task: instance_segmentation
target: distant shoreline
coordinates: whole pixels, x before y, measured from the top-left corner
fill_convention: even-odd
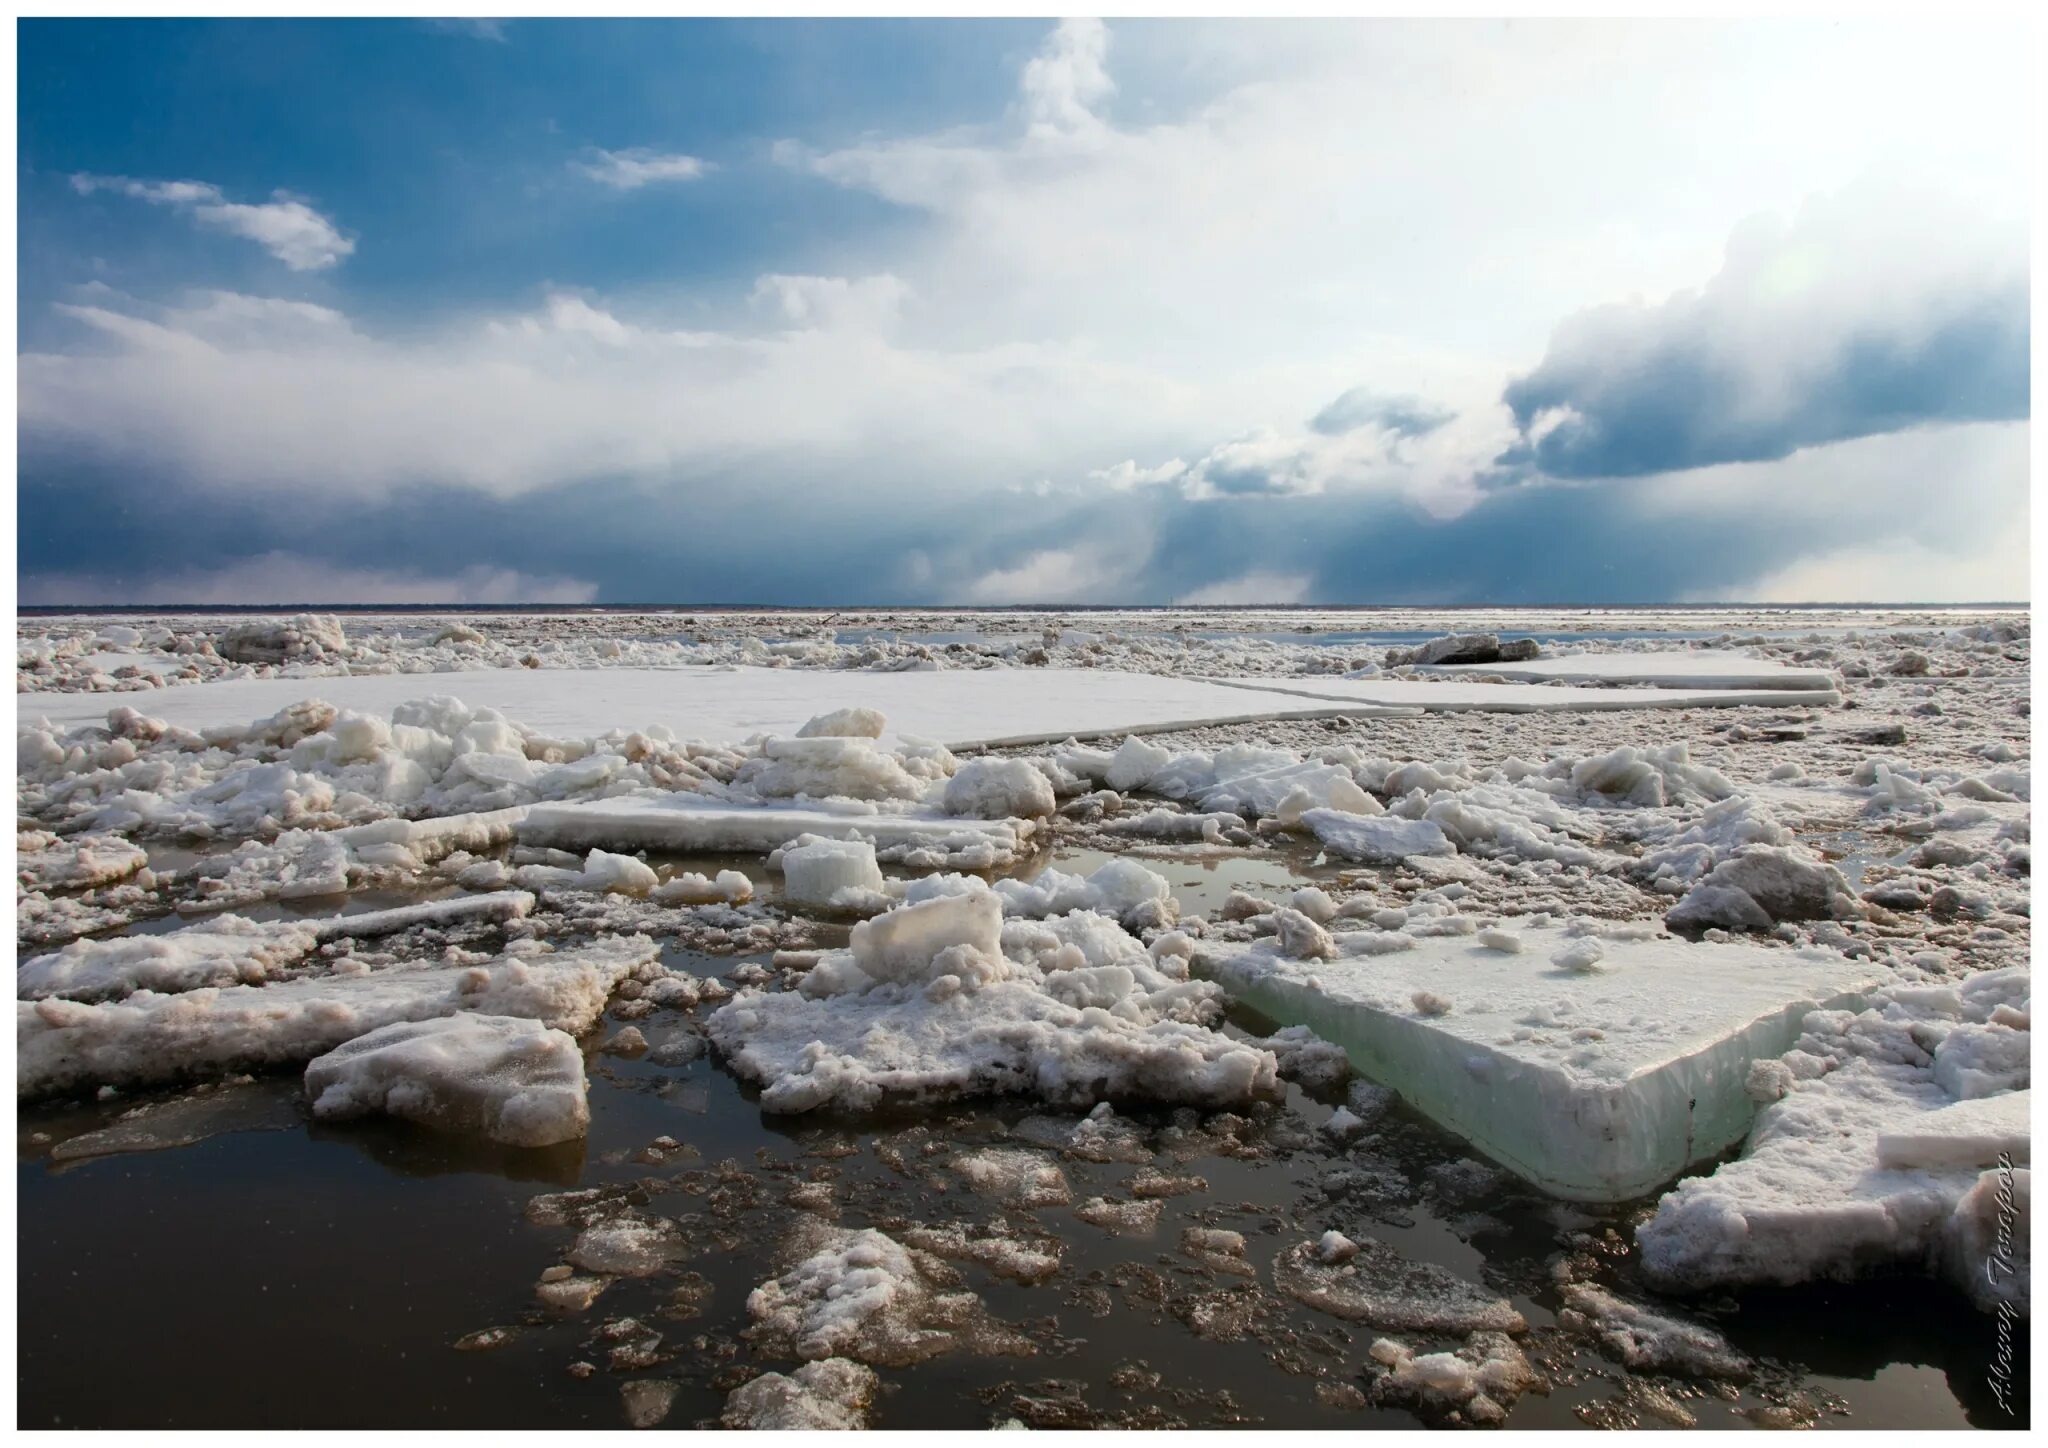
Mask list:
[[[1731,611],[1799,613],[1853,610],[2031,610],[2026,601],[1900,602],[1857,601],[1792,603],[1756,603],[1733,600],[1707,603],[1598,603],[1571,601],[1440,604],[1390,603],[1100,604],[923,604],[859,603],[814,605],[649,603],[573,604],[350,603],[142,604],[20,605],[17,617],[108,616],[136,614],[247,615],[314,612],[345,615],[475,614],[684,615],[881,613],[910,614],[1011,614],[1184,613],[1225,615],[1252,612],[1316,613],[1346,611],[1429,613],[1479,613],[1509,611],[1576,610],[1599,613],[1661,612],[1706,614]]]

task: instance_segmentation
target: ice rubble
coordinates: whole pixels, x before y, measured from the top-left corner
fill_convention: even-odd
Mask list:
[[[783,899],[791,905],[837,911],[855,911],[886,906],[885,885],[873,845],[863,840],[841,840],[804,835],[779,851],[770,864],[779,864],[784,874]]]
[[[125,879],[147,869],[148,852],[118,835],[92,835],[63,840],[45,831],[21,829],[17,836],[17,881],[22,889],[35,892],[94,888]]]
[[[1778,1098],[1759,1114],[1740,1157],[1709,1175],[1682,1181],[1638,1230],[1645,1271],[1665,1285],[1687,1288],[1847,1277],[1874,1267],[1894,1265],[1947,1272],[1982,1304],[2002,1299],[2025,1311],[2026,1252],[2023,1212],[2029,1134],[2029,972],[2012,966],[1950,982],[1894,985],[1872,996],[1864,1010],[1821,1010],[1808,1015],[1792,1048],[1754,1073],[1758,1094]],[[1999,1207],[2004,1206],[2009,1241],[1996,1253]]]
[[[17,1091],[23,1099],[100,1085],[141,1085],[308,1060],[384,1025],[470,1012],[535,1019],[550,1027],[579,1035],[595,1022],[616,985],[658,959],[653,941],[635,935],[550,953],[536,942],[521,942],[490,964],[449,968],[397,967],[350,976],[327,975],[260,986],[207,988],[170,996],[141,990],[121,1001],[93,1004],[49,998],[17,1005]]]
[[[1132,859],[1111,859],[1085,877],[1047,868],[1031,880],[1001,879],[991,885],[977,877],[945,873],[924,876],[900,886],[901,897],[910,904],[944,896],[978,894],[993,888],[1007,917],[1040,918],[1086,911],[1108,915],[1132,931],[1169,924],[1178,916],[1167,880]]]
[[[1664,1314],[1593,1285],[1567,1283],[1562,1290],[1565,1307],[1559,1314],[1559,1326],[1593,1337],[1629,1367],[1643,1370],[1678,1372],[1701,1377],[1742,1378],[1749,1374],[1752,1364],[1709,1327]]]
[[[582,1053],[572,1036],[531,1019],[467,1013],[437,1019],[395,1022],[349,1040],[308,1064],[305,1090],[318,1119],[344,1119],[382,1112],[440,1130],[477,1134],[512,1146],[541,1147],[583,1137],[590,1122]]]
[[[1208,1029],[1222,1015],[1222,993],[1213,985],[1184,979],[1185,962],[1173,955],[1152,956],[1110,918],[1081,910],[1048,921],[1004,920],[998,896],[984,891],[907,904],[855,926],[848,950],[826,953],[792,992],[745,991],[708,1018],[705,1028],[736,1074],[763,1087],[761,1105],[771,1112],[800,1112],[828,1106],[864,1111],[885,1100],[927,1101],[982,1094],[1024,1093],[1062,1104],[1086,1104],[1123,1094],[1204,1106],[1233,1105],[1276,1089],[1273,1056]]]
[[[1354,1065],[1546,1192],[1578,1200],[1621,1201],[1639,1195],[1743,1136],[1755,1108],[1743,1085],[1750,1060],[1784,1051],[1808,1011],[1853,1000],[1876,983],[1877,971],[1827,950],[1691,943],[1624,928],[1601,942],[1601,957],[1584,971],[1553,965],[1553,956],[1594,935],[1530,922],[1516,930],[1527,951],[1506,953],[1463,934],[1339,930],[1334,959],[1292,959],[1272,940],[1241,947],[1207,940],[1196,945],[1195,967],[1273,1020],[1308,1028],[1346,1049]],[[1446,1004],[1445,1012],[1417,1002],[1420,992]]]
[[[259,923],[231,914],[212,917],[171,933],[77,941],[57,951],[23,961],[17,969],[17,996],[24,1001],[56,996],[86,1002],[117,999],[137,991],[170,994],[210,987],[259,984],[303,962],[321,943],[342,938],[373,938],[419,927],[506,921],[524,917],[534,905],[534,897],[522,891],[458,896],[380,911],[317,920]]]
[[[813,1223],[799,1228],[790,1255],[801,1255],[791,1268],[752,1291],[746,1307],[755,1324],[748,1333],[763,1350],[812,1362],[843,1357],[878,1366],[906,1366],[962,1347],[984,1350],[1028,1350],[989,1317],[974,1293],[958,1290],[959,1276],[935,1255],[906,1246],[876,1229],[839,1229]]]
[[[720,1420],[725,1428],[756,1431],[821,1431],[858,1430],[867,1426],[869,1412],[880,1389],[880,1380],[873,1370],[861,1364],[837,1357],[808,1362],[788,1375],[769,1371],[730,1392]]]
[[[1418,1354],[1409,1345],[1388,1337],[1374,1340],[1367,1354],[1383,1371],[1373,1384],[1374,1401],[1404,1403],[1450,1419],[1492,1426],[1504,1421],[1507,1411],[1526,1392],[1543,1388],[1543,1380],[1511,1338],[1500,1332],[1475,1332],[1461,1349]]]
[[[1443,1336],[1482,1332],[1524,1332],[1528,1323],[1511,1303],[1433,1263],[1412,1259],[1375,1238],[1343,1238],[1326,1249],[1324,1240],[1300,1243],[1282,1250],[1273,1261],[1273,1281],[1280,1292],[1322,1312],[1381,1329]]]

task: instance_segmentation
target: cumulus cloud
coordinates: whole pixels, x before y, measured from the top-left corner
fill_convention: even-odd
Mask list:
[[[1104,128],[1096,109],[1115,91],[1107,66],[1109,32],[1099,19],[1069,19],[1061,21],[1047,43],[1025,66],[1019,84],[1030,131],[1035,136],[1068,140],[1090,136]]]
[[[354,252],[355,242],[341,233],[334,223],[303,201],[280,189],[268,203],[231,203],[220,188],[209,183],[188,180],[158,181],[80,173],[71,177],[73,188],[82,195],[106,192],[180,210],[201,225],[254,241],[295,272],[325,270]]]
[[[274,530],[296,516],[355,528],[351,566],[379,567],[385,534],[434,559],[494,558],[529,575],[602,579],[608,595],[840,601],[893,590],[902,601],[1170,600],[1301,579],[1312,601],[1663,597],[1695,587],[1715,594],[1829,549],[1889,545],[1854,442],[1811,445],[1781,461],[1742,516],[1697,497],[1658,513],[1678,473],[1582,487],[1542,486],[1539,464],[1580,479],[1602,447],[1566,448],[1574,416],[1612,427],[1644,398],[1562,328],[1557,320],[1602,297],[1668,297],[1715,271],[1732,220],[1838,188],[1859,172],[1929,159],[1969,202],[1862,230],[1838,225],[1820,282],[1791,288],[1799,246],[1768,244],[1770,283],[1712,284],[1741,303],[1623,307],[1623,339],[1687,337],[1679,311],[1718,341],[1733,317],[1800,396],[1858,391],[1829,377],[1929,378],[1840,348],[1779,347],[1795,315],[1814,337],[1863,339],[1853,302],[1882,296],[1879,359],[1939,333],[1992,255],[1971,206],[2023,193],[2027,77],[2023,56],[1960,28],[1790,27],[1760,46],[1748,28],[1655,26],[1130,27],[1067,23],[1021,66],[1011,100],[969,124],[920,134],[813,137],[774,148],[796,173],[903,209],[885,225],[762,257],[758,282],[647,277],[629,300],[562,290],[388,325],[375,303],[337,310],[265,296],[75,297],[78,340],[41,328],[18,360],[23,484],[89,469],[212,516],[223,501]],[[1718,430],[1700,424],[1663,468],[1828,431],[1775,418],[1772,387],[1756,386]],[[623,150],[576,163],[618,190],[685,179],[687,157]],[[1985,497],[2024,500],[2025,466],[1956,446],[1922,475],[1990,477]],[[207,182],[91,180],[186,215],[229,202]],[[1832,499],[1833,521],[1806,527],[1790,495]],[[46,528],[43,559],[105,533]],[[1947,413],[1887,381],[1931,425]],[[37,508],[80,507],[52,485]],[[1504,380],[1541,358],[1512,399]],[[1491,491],[1500,473],[1539,485]]]
[[[1639,302],[1595,307],[1560,324],[1539,367],[1509,384],[1504,395],[1523,436],[1502,462],[1530,464],[1556,478],[1622,477],[1785,456],[1800,448],[1932,424],[2025,418],[2029,408],[2029,289],[2025,230],[1987,230],[1979,218],[1931,212],[1913,198],[1851,194],[1814,200],[1792,222],[1760,217],[1734,233],[1722,269],[1702,287],[1651,306]]]
[[[908,506],[923,493],[990,490],[1032,476],[1078,477],[1109,448],[1126,408],[1146,401],[1148,382],[1066,349],[1020,345],[974,351],[907,346],[880,334],[903,292],[891,279],[768,278],[756,289],[773,314],[770,328],[685,331],[571,294],[555,293],[537,308],[387,334],[325,307],[215,291],[163,307],[109,296],[59,310],[101,338],[100,347],[23,353],[18,361],[18,425],[28,446],[182,477],[207,490],[275,496],[281,478],[310,493],[372,499],[420,486],[471,488],[502,498],[596,477],[637,484],[747,466],[749,487],[827,473],[863,487],[866,506]]]
[[[656,183],[693,181],[704,175],[709,165],[699,157],[678,153],[667,153],[645,148],[632,148],[618,151],[597,149],[592,157],[572,162],[573,167],[586,177],[614,190],[631,191]]]
[[[279,605],[388,604],[450,605],[531,603],[584,604],[595,601],[598,586],[588,581],[531,575],[505,568],[469,567],[449,577],[408,571],[350,567],[317,557],[272,552],[219,567],[129,574],[82,572],[29,573],[20,580],[21,602],[36,606],[275,604]]]

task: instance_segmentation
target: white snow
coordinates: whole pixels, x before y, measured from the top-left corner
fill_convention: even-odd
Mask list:
[[[346,1042],[309,1063],[304,1084],[316,1118],[345,1119],[382,1112],[442,1131],[478,1134],[513,1146],[542,1147],[584,1136],[589,1120],[582,1053],[572,1036],[530,1019],[466,1013],[440,1019],[394,1022]]]
[[[1661,688],[1594,688],[1542,683],[1492,683],[1445,675],[1429,679],[1241,676],[1214,679],[1218,685],[1350,705],[1355,709],[1420,709],[1427,712],[1599,712],[1619,710],[1712,708],[1753,706],[1813,708],[1840,703],[1840,695],[1831,690],[1790,687],[1762,689]],[[1479,672],[1493,672],[1493,666],[1484,666]]]
[[[1877,972],[1832,953],[1657,939],[1606,939],[1598,973],[1582,974],[1549,963],[1569,940],[1560,926],[1530,924],[1521,931],[1529,953],[1508,955],[1460,935],[1338,933],[1335,960],[1291,960],[1269,945],[1199,944],[1195,966],[1272,1020],[1302,1025],[1346,1049],[1354,1065],[1504,1165],[1551,1194],[1584,1201],[1622,1201],[1641,1194],[1743,1136],[1755,1108],[1743,1087],[1749,1061],[1788,1047],[1808,1010],[1854,997],[1874,984]],[[1417,1008],[1418,992],[1454,1003],[1446,1015]],[[1407,947],[1388,953],[1389,937]]]
[[[139,990],[168,994],[208,987],[259,984],[305,960],[321,943],[343,938],[372,938],[424,926],[442,927],[476,921],[502,922],[526,916],[535,899],[523,891],[481,895],[461,895],[387,910],[315,920],[257,923],[232,914],[210,917],[175,932],[77,941],[57,951],[23,961],[17,969],[17,996],[24,1000],[58,996],[85,1002],[115,999]]]
[[[550,1027],[580,1034],[594,1023],[618,982],[657,959],[656,946],[644,936],[629,936],[552,953],[510,951],[490,964],[450,968],[398,967],[351,976],[320,976],[262,986],[241,985],[168,995],[141,990],[118,1002],[90,1004],[53,998],[17,1004],[17,1090],[24,1098],[100,1085],[139,1085],[308,1060],[381,1026],[470,1012],[536,1019]]]
[[[1645,1270],[1664,1285],[1696,1289],[1751,1282],[1794,1283],[1895,1266],[1952,1271],[1971,1292],[2011,1293],[2013,1276],[1999,1277],[1981,1251],[1987,1241],[1984,1197],[1962,1209],[2003,1150],[2015,1163],[2025,1155],[2029,1077],[2028,970],[2023,966],[1976,974],[1952,985],[1899,985],[1877,993],[1862,1010],[1821,1010],[1808,1015],[1792,1048],[1782,1054],[1781,1099],[1761,1110],[1740,1157],[1711,1174],[1681,1182],[1637,1231]]]
[[[672,669],[492,670],[237,680],[166,687],[124,701],[144,705],[151,716],[190,730],[241,725],[312,698],[367,715],[389,716],[398,706],[431,693],[458,697],[474,708],[491,708],[535,730],[571,737],[665,725],[679,737],[735,743],[763,734],[794,737],[825,709],[879,711],[904,735],[944,741],[949,748],[1101,737],[1201,723],[1331,715],[1344,710],[1262,690],[1255,680],[1247,690],[1200,680],[1092,669],[1004,669],[871,673],[756,668],[685,667]],[[24,723],[42,717],[58,725],[103,724],[110,706],[103,695],[38,693],[20,704]]]
[[[168,994],[209,987],[259,984],[275,971],[299,963],[319,945],[317,934],[305,926],[258,923],[230,914],[212,918],[172,933],[77,941],[57,951],[24,961],[17,968],[17,995],[22,1001],[58,997],[85,1002],[112,1000],[140,990]]]
[[[1961,1100],[1881,1131],[1876,1140],[1877,1165],[1889,1169],[1969,1167],[1988,1168],[2002,1160],[2021,1166],[2030,1163],[2030,1088],[1995,1095]]]
[[[1025,1093],[1059,1104],[1090,1104],[1117,1095],[1208,1106],[1236,1105],[1275,1089],[1274,1057],[1207,1028],[1222,1014],[1221,994],[1214,986],[1166,974],[1141,945],[1107,917],[1080,910],[1050,921],[1004,920],[996,894],[981,890],[908,904],[855,926],[848,950],[824,954],[795,992],[745,991],[707,1019],[706,1029],[737,1075],[763,1085],[761,1106],[773,1112],[800,1112],[830,1106],[865,1111],[886,1100],[928,1101],[987,1094]]]

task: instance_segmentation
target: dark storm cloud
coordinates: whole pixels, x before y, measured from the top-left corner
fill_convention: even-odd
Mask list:
[[[1562,323],[1537,369],[1509,383],[1502,396],[1524,436],[1498,463],[1566,479],[1637,477],[1725,463],[1775,460],[1802,448],[1929,425],[2025,419],[2029,414],[2029,285],[2023,264],[2006,257],[1975,271],[1952,263],[1935,270],[1907,253],[1892,261],[1882,239],[1861,239],[1837,217],[1808,217],[1790,229],[1755,227],[1739,234],[1723,270],[1703,288],[1653,306],[1639,303],[1595,307]]]

